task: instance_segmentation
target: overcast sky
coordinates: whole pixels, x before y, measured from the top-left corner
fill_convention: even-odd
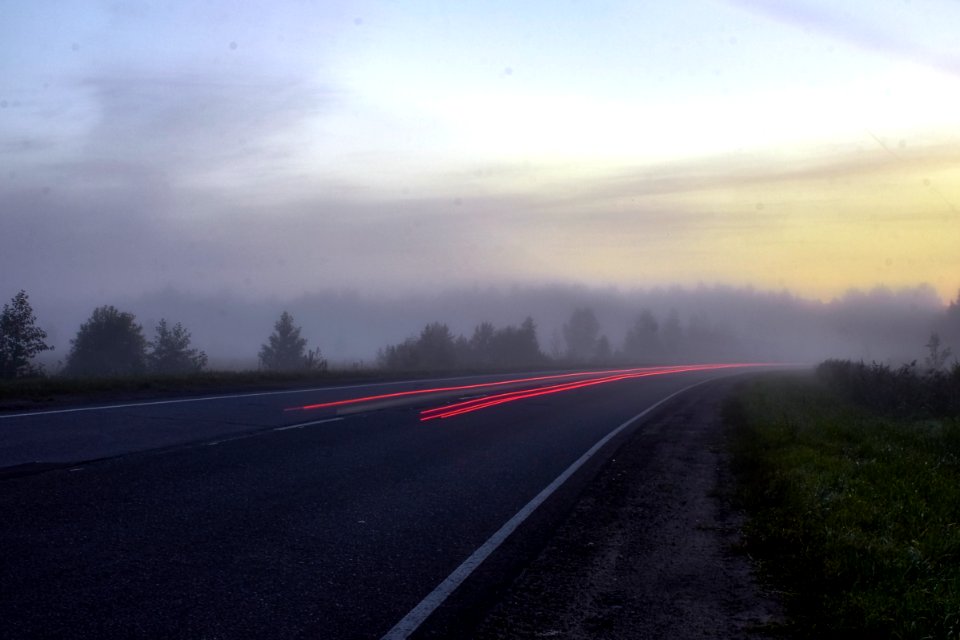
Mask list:
[[[400,2],[56,1],[0,0],[0,298],[26,287],[32,298],[70,298],[104,305],[111,297],[165,289],[286,297],[335,287],[378,293],[483,284],[566,282],[625,286],[716,283],[790,290],[826,300],[853,286],[932,284],[944,299],[953,299],[960,282],[960,3],[953,1],[676,0],[671,2]]]

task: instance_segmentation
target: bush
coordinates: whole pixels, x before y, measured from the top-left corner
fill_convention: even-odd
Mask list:
[[[922,418],[927,417],[943,417],[960,415],[960,365],[955,364],[951,371],[936,369],[919,372],[914,362],[895,369],[876,363],[868,364],[843,360],[827,360],[816,368],[816,376],[829,387],[864,407],[889,416]]]
[[[141,325],[137,324],[133,314],[119,311],[114,306],[103,306],[95,309],[90,317],[80,328],[75,339],[71,341],[72,347],[63,373],[74,376],[119,376],[141,374],[145,372],[147,359],[147,342],[143,335]]]

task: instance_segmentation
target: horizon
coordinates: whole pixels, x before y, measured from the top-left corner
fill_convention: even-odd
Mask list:
[[[327,290],[291,297],[251,297],[222,291],[214,297],[170,288],[120,297],[91,300],[46,299],[28,294],[40,327],[48,332],[49,343],[57,348],[40,356],[40,362],[56,370],[69,354],[71,340],[96,306],[110,305],[133,314],[148,338],[161,318],[182,325],[193,335],[193,344],[209,354],[212,368],[256,368],[256,352],[282,311],[289,311],[311,346],[335,363],[375,362],[380,349],[415,336],[430,322],[446,324],[454,334],[469,337],[480,322],[491,322],[495,327],[518,326],[527,315],[534,319],[539,346],[545,354],[557,353],[563,343],[562,326],[576,308],[588,308],[595,312],[602,332],[616,351],[642,310],[650,311],[660,323],[675,311],[684,331],[703,331],[724,337],[712,356],[722,353],[795,362],[799,359],[840,357],[905,363],[922,356],[922,346],[932,332],[942,331],[947,345],[960,345],[960,336],[947,320],[950,310],[932,287],[853,289],[827,302],[797,296],[787,291],[728,286],[654,287],[644,290],[559,284],[504,287],[495,286],[450,288],[401,296],[370,295],[356,290]]]

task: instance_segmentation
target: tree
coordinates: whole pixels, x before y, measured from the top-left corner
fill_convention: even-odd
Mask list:
[[[956,299],[950,303],[945,312],[942,327],[944,335],[947,341],[951,341],[955,344],[960,344],[960,292],[958,292]]]
[[[326,371],[328,367],[327,360],[323,358],[320,348],[318,347],[311,350],[308,350],[304,356],[304,369],[311,371]]]
[[[161,319],[156,327],[156,338],[150,343],[151,351],[147,356],[149,369],[154,372],[164,374],[192,373],[201,371],[207,365],[207,357],[204,352],[190,347],[191,335],[179,322],[169,328],[166,319]]]
[[[629,328],[625,337],[622,352],[624,357],[631,361],[637,362],[642,360],[651,361],[658,359],[662,350],[658,333],[659,325],[653,314],[648,310],[642,310],[631,327]]]
[[[395,345],[389,345],[378,352],[378,363],[383,368],[393,370],[412,370],[417,368],[417,339],[410,337],[402,343]]]
[[[496,336],[496,330],[493,324],[485,321],[475,327],[474,333],[469,342],[470,353],[475,363],[484,366],[489,366],[495,363],[494,344]]]
[[[938,371],[942,369],[952,353],[950,347],[941,348],[941,339],[938,333],[934,332],[930,336],[929,340],[925,346],[929,352],[925,359],[928,369],[934,371]]]
[[[382,367],[395,370],[414,370],[429,371],[448,370],[464,364],[473,358],[479,357],[468,340],[461,336],[455,337],[445,323],[435,322],[426,325],[418,337],[411,337],[399,344],[387,346],[379,352],[378,359]]]
[[[143,335],[141,325],[137,324],[134,314],[119,311],[114,306],[102,306],[95,309],[89,319],[82,324],[75,338],[71,342],[72,346],[65,369],[65,374],[79,376],[110,376],[140,374],[146,370],[147,342]]]
[[[532,318],[527,316],[518,328],[512,325],[496,330],[492,337],[489,347],[490,358],[493,365],[512,367],[536,365],[542,363],[543,358],[536,335],[536,326]]]
[[[527,316],[521,324],[517,333],[516,349],[515,356],[518,364],[525,365],[541,364],[544,360],[544,355],[540,348],[536,330],[536,324],[531,316]]]
[[[441,370],[453,368],[456,363],[456,347],[454,337],[447,325],[439,322],[435,322],[425,326],[417,342],[417,368],[428,370]]]
[[[11,300],[10,304],[4,304],[0,320],[0,378],[13,378],[41,374],[42,367],[30,363],[39,352],[54,349],[45,343],[47,336],[46,332],[36,326],[36,319],[25,291],[21,290]]]
[[[569,360],[580,362],[585,362],[594,358],[597,353],[598,341],[600,327],[594,312],[589,308],[579,308],[574,310],[568,322],[563,325],[563,333],[566,344],[566,355]]]
[[[300,335],[301,327],[295,326],[292,315],[285,310],[274,326],[274,332],[261,347],[259,358],[262,368],[271,371],[291,371],[326,370],[327,362],[321,356],[319,348],[310,351],[306,350],[307,340]]]

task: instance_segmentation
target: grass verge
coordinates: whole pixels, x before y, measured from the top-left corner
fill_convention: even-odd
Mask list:
[[[784,375],[766,377],[744,385],[724,407],[733,467],[737,480],[736,501],[747,512],[746,549],[760,560],[770,580],[785,593],[793,631],[803,637],[916,638],[960,638],[960,418],[914,419],[884,415],[856,404],[812,375]]]

